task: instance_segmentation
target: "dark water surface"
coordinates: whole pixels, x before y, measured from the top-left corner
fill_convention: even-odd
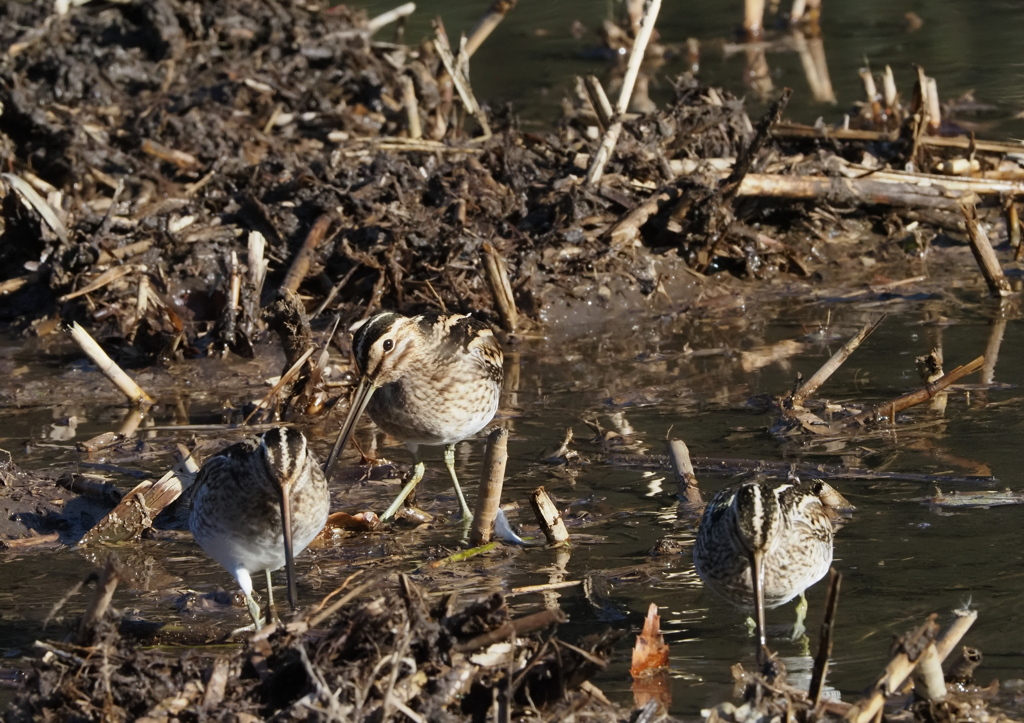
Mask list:
[[[509,514],[514,522],[532,525],[528,492],[542,483],[568,512],[575,545],[562,553],[535,548],[457,564],[431,577],[414,574],[430,590],[459,590],[466,596],[559,580],[585,580],[585,586],[510,598],[515,613],[528,613],[556,600],[571,617],[561,633],[570,642],[606,626],[635,633],[650,602],[657,603],[670,645],[675,712],[690,716],[729,697],[732,663],[752,660],[753,645],[739,613],[701,589],[691,561],[692,523],[677,516],[673,481],[665,473],[607,463],[611,452],[661,454],[668,433],[687,441],[693,455],[845,464],[890,472],[996,475],[998,484],[952,484],[942,491],[1007,488],[1024,492],[1020,458],[1024,340],[1019,312],[984,300],[981,289],[923,294],[859,305],[791,302],[753,305],[709,322],[670,310],[610,321],[518,345],[506,364],[519,370],[518,386],[501,413],[512,434],[505,500],[521,505]],[[831,683],[849,700],[869,684],[885,665],[891,635],[907,631],[935,611],[948,623],[951,610],[970,603],[981,615],[965,642],[983,649],[980,681],[1024,677],[1021,507],[939,512],[919,501],[935,489],[924,483],[854,480],[834,483],[859,510],[835,538],[836,568],[844,574]],[[985,352],[998,316],[1006,320],[994,379],[1005,388],[952,392],[943,414],[921,405],[908,411],[894,430],[808,453],[767,435],[770,416],[745,404],[752,395],[783,393],[799,371],[807,377],[865,321],[884,311],[890,316],[820,392],[835,402],[879,402],[920,386],[913,359],[941,342],[948,370]],[[115,426],[120,412],[94,369],[9,348],[0,362],[30,369],[20,377],[19,403],[0,416],[0,448],[11,450],[18,465],[33,470],[79,458],[69,445]],[[232,625],[244,622],[243,608],[180,615],[174,604],[187,591],[234,590],[230,575],[205,558],[186,533],[169,531],[117,549],[127,571],[114,605],[154,620]],[[39,550],[0,553],[4,583],[0,588],[0,652],[27,654],[33,639],[61,634],[64,622],[44,633],[40,622],[57,599],[109,551]],[[400,530],[354,537],[300,557],[300,602],[312,605],[354,571],[416,570],[426,555],[459,547],[460,525],[448,522],[426,531]],[[177,377],[189,400],[190,422],[217,422],[220,407],[263,395],[258,363],[210,361],[158,373]],[[92,459],[159,474],[168,464],[171,439],[188,440],[192,433],[152,431],[136,447]],[[388,483],[333,484],[334,510],[382,509],[396,488]],[[430,451],[421,503],[442,515],[457,510],[436,449]],[[784,363],[745,372],[745,353],[785,339],[801,340],[806,349]],[[629,705],[629,634],[617,645],[621,655],[596,681],[608,694]],[[570,426],[577,432],[574,447],[590,462],[574,470],[542,462]],[[457,462],[472,497],[481,462],[482,441],[461,445]],[[84,418],[73,441],[46,442],[54,419],[73,413]],[[601,449],[583,418],[626,434],[621,450]],[[810,590],[809,630],[816,634],[825,592],[821,584]],[[666,536],[684,546],[680,555],[652,558],[650,550]],[[734,480],[699,472],[705,497]],[[770,626],[792,623],[793,604],[768,613]],[[770,644],[788,658],[799,658],[799,646],[775,636]],[[326,454],[335,423],[314,432],[319,453]],[[409,458],[401,447],[383,447],[377,451],[403,463]],[[72,619],[85,606],[82,595],[71,599],[64,612]],[[276,352],[267,349],[263,366],[276,367]],[[76,391],[81,402],[53,405]],[[86,402],[97,389],[108,402]],[[366,445],[373,434],[365,428],[358,437]],[[171,413],[163,411],[155,423],[167,424]],[[125,490],[132,483],[114,474]]]
[[[838,106],[813,102],[797,54],[772,52],[768,58],[775,87],[791,86],[795,90],[788,117],[810,123],[821,115],[827,123],[841,122],[842,115],[865,96],[857,70],[867,64],[878,71],[891,64],[902,99],[910,99],[918,63],[937,80],[943,102],[974,89],[978,101],[997,106],[990,112],[964,119],[985,123],[980,130],[989,137],[1024,136],[1024,123],[1006,120],[1024,108],[1019,29],[1024,26],[1024,4],[1010,0],[930,0],[838,2],[825,1],[822,19],[825,52]],[[552,2],[520,2],[472,59],[471,72],[475,94],[495,108],[509,101],[528,126],[546,129],[557,115],[562,98],[571,93],[576,75],[595,74],[602,78],[609,64],[596,56],[598,28],[614,3],[589,0],[556,0]],[[741,1],[692,0],[662,4],[657,27],[661,42],[671,49],[683,48],[688,37],[697,38],[703,45],[699,77],[705,82],[745,95],[743,54],[723,55],[723,42],[732,42],[742,21]],[[447,0],[421,0],[409,22],[406,41],[417,42],[431,32],[431,19],[441,17],[451,38],[471,31],[489,2],[466,3]],[[668,79],[688,69],[686,59],[678,55],[663,67],[651,88],[655,101],[669,97]],[[395,0],[350,3],[373,16],[401,4]],[[919,30],[908,32],[904,17],[910,11],[924,20]],[[569,30],[575,20],[588,30],[577,38]],[[385,28],[378,37],[389,40],[391,31]],[[792,3],[781,3],[786,12]]]
[[[690,559],[693,524],[677,516],[673,481],[662,472],[612,465],[581,417],[627,434],[622,452],[661,454],[667,433],[687,441],[693,455],[848,465],[892,472],[995,475],[996,485],[945,485],[942,491],[1007,488],[1024,493],[1020,440],[1024,429],[1024,339],[1018,307],[1001,309],[974,286],[859,304],[782,302],[739,309],[727,318],[704,321],[671,311],[600,322],[597,311],[572,334],[556,330],[548,339],[521,343],[506,362],[519,368],[519,387],[501,414],[512,432],[505,499],[520,505],[509,517],[531,525],[527,494],[542,483],[570,513],[575,543],[569,553],[529,549],[457,565],[438,574],[432,588],[474,594],[560,580],[586,580],[588,585],[510,598],[516,613],[528,613],[556,600],[571,616],[561,633],[570,641],[606,626],[636,633],[650,601],[658,604],[672,653],[673,711],[688,716],[729,697],[731,664],[753,658],[742,615],[702,590]],[[835,484],[859,510],[836,537],[836,568],[844,574],[830,682],[849,700],[875,679],[887,660],[890,637],[918,625],[932,611],[948,622],[951,610],[970,603],[980,614],[966,641],[986,654],[979,681],[1024,677],[1024,509],[1015,507],[937,512],[919,500],[935,490],[927,483],[855,480]],[[1013,2],[826,2],[825,47],[839,105],[812,103],[795,54],[771,54],[776,85],[796,88],[790,118],[835,121],[862,93],[856,71],[867,59],[877,69],[891,63],[904,98],[910,95],[914,62],[937,78],[943,99],[975,88],[979,100],[997,107],[978,117],[987,137],[1024,137],[1021,122],[1007,120],[1024,105],[1020,48],[1024,4]],[[914,359],[941,341],[948,370],[985,352],[994,331],[1005,321],[994,379],[1005,387],[953,392],[943,414],[921,406],[908,410],[896,430],[809,452],[773,439],[765,431],[772,418],[745,403],[754,394],[783,394],[799,371],[807,377],[863,323],[884,310],[890,317],[820,391],[832,401],[879,402],[920,386]],[[576,75],[605,72],[606,62],[587,57],[608,4],[562,0],[542,3],[522,2],[472,60],[473,87],[492,107],[510,101],[529,128],[547,130]],[[114,392],[68,343],[58,355],[12,345],[0,349],[0,443],[25,470],[73,463],[73,443],[115,428],[123,411]],[[230,575],[205,558],[185,532],[161,531],[153,539],[117,548],[126,572],[114,605],[153,620],[244,623],[244,609],[179,614],[174,604],[188,591],[234,590]],[[63,548],[0,552],[0,654],[27,655],[34,639],[61,636],[65,621],[44,632],[40,623],[62,594],[105,559],[108,550],[83,551]],[[312,605],[355,570],[415,569],[426,554],[459,546],[458,524],[358,536],[300,557],[300,602]],[[262,396],[280,364],[273,349],[261,363],[208,361],[143,373],[143,386],[179,389],[190,424],[221,422],[227,408]],[[679,47],[690,35],[706,42],[700,78],[742,94],[743,58],[725,58],[712,41],[729,39],[742,14],[739,2],[665,2],[658,26],[662,42]],[[169,444],[194,434],[153,431],[141,436],[139,447],[91,459],[158,475],[170,464]],[[485,3],[420,2],[406,38],[413,41],[427,34],[431,17],[441,15],[451,35],[473,27]],[[334,510],[382,509],[396,488],[382,483],[334,484]],[[437,450],[432,450],[421,502],[440,514],[456,509]],[[806,349],[785,362],[745,371],[743,352],[786,339],[801,340]],[[618,644],[619,659],[595,681],[619,702],[629,705],[629,635]],[[577,432],[574,448],[591,461],[575,470],[542,463],[569,426]],[[479,439],[460,446],[458,467],[472,494],[484,447]],[[822,584],[810,590],[809,631],[816,632],[825,593]],[[666,536],[684,546],[679,556],[654,558],[648,552]],[[72,440],[52,440],[53,426],[72,416],[81,420]],[[734,480],[698,472],[705,497]],[[777,637],[770,644],[790,659],[800,655],[799,646]],[[322,456],[331,443],[335,423],[314,432]],[[925,26],[910,34],[902,25],[907,10],[920,14]],[[769,613],[770,625],[791,623],[792,604]],[[382,0],[363,4],[372,15],[399,3]],[[170,406],[164,399],[154,423],[171,424]],[[80,595],[64,608],[70,620],[85,607]],[[592,31],[578,40],[568,32],[574,19]],[[398,446],[380,451],[402,463],[409,458]],[[678,59],[663,69],[670,76],[685,69]],[[653,87],[656,99],[668,95],[664,80]],[[122,489],[131,488],[128,476],[112,475]]]

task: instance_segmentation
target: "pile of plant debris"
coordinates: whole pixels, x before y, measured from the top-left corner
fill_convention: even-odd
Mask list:
[[[351,321],[373,309],[475,311],[509,331],[543,321],[551,302],[575,299],[625,310],[649,297],[680,298],[695,277],[829,279],[847,258],[898,262],[919,257],[938,234],[978,234],[980,207],[1005,218],[1005,237],[1022,249],[1016,201],[1022,191],[1014,162],[1016,145],[932,136],[923,99],[858,129],[811,128],[782,123],[786,92],[761,119],[750,120],[741,101],[686,77],[678,78],[668,107],[638,116],[610,113],[591,82],[568,102],[562,126],[548,136],[521,133],[512,117],[480,107],[439,22],[431,39],[417,47],[373,41],[378,25],[341,6],[329,9],[302,2],[142,0],[99,5],[8,3],[0,7],[0,179],[5,191],[0,221],[0,324],[46,334],[75,321],[137,361],[191,357],[227,350],[249,355],[256,337],[272,327],[284,337],[289,367],[309,356],[309,318],[331,312]],[[448,599],[432,603],[405,580],[360,587],[310,617],[255,635],[240,654],[210,659],[200,652],[180,658],[140,647],[95,603],[71,643],[47,643],[10,715],[11,719],[199,719],[227,707],[237,717],[460,720],[472,715],[565,717],[583,705],[590,719],[625,717],[585,680],[607,660],[608,636],[571,646],[544,632],[560,620],[555,610],[527,622],[511,620],[500,597],[458,606]],[[793,392],[783,417],[789,431],[819,426],[803,402],[814,390],[811,383]],[[787,712],[791,700],[758,683],[746,687]],[[970,156],[965,176],[935,176],[959,156]],[[748,719],[719,708],[719,719]]]
[[[372,308],[476,310],[498,322],[484,256],[498,258],[515,306],[526,319],[540,320],[551,299],[577,298],[627,308],[660,291],[677,295],[697,276],[724,270],[746,277],[820,274],[837,257],[879,254],[872,244],[839,248],[832,240],[873,230],[902,243],[911,222],[920,247],[939,229],[963,227],[954,205],[974,186],[924,191],[911,179],[872,178],[866,191],[858,164],[929,167],[939,157],[966,153],[966,147],[928,145],[907,111],[907,130],[850,136],[779,127],[782,102],[755,128],[739,101],[684,76],[675,82],[675,99],[662,111],[629,117],[598,182],[583,180],[609,122],[583,94],[569,103],[561,130],[545,137],[518,132],[513,118],[479,107],[465,81],[439,22],[432,39],[415,48],[371,39],[377,27],[343,6],[328,9],[301,2],[162,0],[77,6],[13,3],[0,7],[0,155],[6,192],[0,220],[0,323],[47,334],[60,321],[76,320],[149,359],[201,355],[217,344],[245,353],[251,340],[236,337],[260,326],[252,311],[285,286],[300,293],[313,315],[329,310],[356,319]],[[269,264],[265,289],[254,289],[238,270]],[[266,258],[252,259],[245,240],[253,230],[267,238]]]
[[[431,600],[406,577],[360,584],[305,619],[269,626],[249,638],[244,648],[231,655],[192,652],[180,657],[157,648],[149,649],[119,632],[119,615],[103,605],[116,584],[116,566],[107,565],[93,601],[76,634],[63,643],[40,643],[45,652],[30,674],[23,692],[4,715],[7,721],[140,721],[221,719],[228,715],[236,720],[332,720],[365,721],[401,719],[439,721],[488,720],[492,710],[518,717],[544,708],[546,716],[561,716],[585,706],[592,719],[620,720],[623,711],[610,703],[586,680],[603,667],[618,634],[595,635],[576,646],[561,642],[551,629],[566,617],[558,608],[511,620],[501,594],[459,608],[452,596]]]

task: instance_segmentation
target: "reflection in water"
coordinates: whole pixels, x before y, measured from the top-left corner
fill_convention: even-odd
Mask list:
[[[431,593],[458,592],[462,599],[539,584],[508,601],[517,615],[559,604],[570,616],[561,633],[570,641],[605,626],[636,632],[651,601],[658,605],[671,656],[673,710],[687,716],[730,695],[730,664],[752,662],[752,642],[738,615],[701,587],[691,560],[695,528],[692,516],[678,516],[674,484],[656,481],[672,471],[604,463],[611,455],[660,454],[667,436],[685,440],[695,460],[706,457],[838,465],[845,461],[879,471],[965,474],[988,470],[1013,491],[1024,491],[1019,474],[1020,392],[1013,384],[1024,374],[1024,345],[1019,310],[969,296],[909,289],[863,305],[817,303],[747,304],[733,316],[708,319],[673,312],[550,333],[547,340],[523,341],[511,346],[501,423],[514,423],[504,497],[510,522],[524,538],[538,535],[527,501],[530,492],[543,484],[555,498],[569,527],[572,548],[513,547],[431,572]],[[892,633],[901,633],[935,610],[944,615],[970,597],[983,613],[966,641],[986,653],[979,679],[1021,675],[1013,657],[1024,643],[1005,630],[1005,621],[1024,614],[1019,588],[1024,555],[1016,541],[1019,509],[1001,508],[935,512],[919,501],[935,491],[921,481],[837,480],[833,483],[860,511],[836,539],[834,566],[845,575],[835,631],[835,668],[828,682],[849,697],[876,677]],[[998,385],[966,392],[951,389],[945,408],[911,407],[886,435],[865,437],[836,452],[781,448],[766,432],[772,414],[747,401],[758,394],[781,394],[792,388],[797,372],[809,377],[852,333],[877,314],[881,302],[890,316],[817,393],[837,402],[879,402],[920,386],[915,358],[941,347],[948,368],[995,349],[985,375]],[[243,607],[178,610],[174,602],[190,591],[209,596],[229,583],[185,533],[159,530],[144,540],[119,547],[129,583],[118,590],[114,604],[151,620],[236,626],[245,620]],[[382,578],[401,570],[425,581],[424,561],[446,557],[459,542],[459,527],[443,523],[352,535],[317,548],[298,560],[299,604],[310,606],[356,571]],[[163,472],[175,443],[203,430],[176,435],[167,428],[183,411],[172,406],[158,412],[152,437],[108,449],[90,459],[69,448],[21,445],[44,437],[53,421],[51,407],[13,409],[0,423],[0,443],[23,469],[39,469],[103,462],[118,487],[129,490],[138,480],[115,470]],[[0,647],[27,650],[54,601],[82,577],[84,564],[103,564],[107,549],[63,550],[41,549],[4,553],[5,586],[0,591]],[[344,481],[332,485],[332,510],[382,509],[398,482],[362,474],[353,456],[343,459]],[[216,381],[217,396],[189,398],[190,424],[216,419],[222,404],[255,397],[228,363]],[[618,643],[619,658],[596,683],[626,704],[632,700],[628,670],[630,636]],[[81,439],[118,427],[123,410],[82,403],[74,410],[88,420],[77,428]],[[33,373],[46,378],[49,399],[82,397],[80,375],[53,366]],[[439,495],[424,495],[429,511],[446,517],[458,508],[440,464],[424,482]],[[479,477],[483,454],[482,438],[458,447],[466,481]],[[699,467],[695,472],[705,499],[736,480]],[[821,620],[824,590],[811,588],[807,627],[814,634]],[[569,428],[575,430],[573,462],[550,457]],[[360,431],[359,439],[378,438],[374,453],[404,459],[394,441]],[[787,657],[799,654],[797,646],[774,636],[768,643]],[[307,430],[322,454],[333,427]],[[62,613],[66,621],[81,611],[85,600],[72,597]],[[790,622],[790,615],[770,612],[768,627]],[[194,381],[207,367],[196,361],[188,375]]]

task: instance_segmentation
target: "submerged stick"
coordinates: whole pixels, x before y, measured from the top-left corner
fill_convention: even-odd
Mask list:
[[[801,406],[806,399],[817,391],[860,345],[886,318],[886,314],[883,314],[876,319],[867,323],[823,365],[792,394],[791,399],[793,406]]]
[[[1001,316],[993,320],[986,346],[984,357],[985,361],[981,374],[981,383],[987,385],[991,385],[995,383],[995,368],[999,357],[999,353],[1008,321],[1007,317]]]
[[[1003,272],[991,243],[980,222],[976,207],[973,201],[966,199],[960,204],[960,210],[964,217],[972,251],[993,297],[1004,297],[1009,295],[1013,292]]]
[[[109,607],[111,601],[119,581],[119,566],[115,557],[109,556],[103,569],[96,577],[96,588],[81,619],[75,638],[75,644],[80,645],[87,645],[91,642],[95,634],[95,628]]]
[[[89,358],[96,364],[99,369],[127,398],[130,403],[136,405],[151,405],[156,402],[112,359],[107,355],[91,335],[76,322],[72,322],[66,329],[72,338]]]
[[[451,564],[465,561],[479,555],[488,553],[499,548],[500,544],[498,541],[493,541],[456,552],[444,558],[431,562],[426,566],[430,569],[436,569]]]
[[[478,546],[490,541],[492,535],[493,525],[499,509],[506,465],[508,457],[507,448],[508,432],[507,428],[497,428],[488,435],[485,458],[470,537],[471,545]]]
[[[812,708],[817,708],[820,700],[827,674],[833,647],[833,633],[835,617],[837,609],[842,576],[837,570],[831,567],[825,607],[825,612],[821,627],[819,646],[814,662],[812,675],[808,690],[808,696],[811,702]]]
[[[933,382],[919,389],[904,395],[896,399],[860,413],[852,419],[857,422],[862,422],[874,417],[887,416],[892,420],[899,412],[928,400],[944,389],[952,385],[961,378],[977,371],[983,367],[985,360],[985,356],[980,356],[967,364],[959,366],[952,370]]]
[[[652,34],[661,4],[661,0],[649,0],[631,50],[618,99],[615,108],[615,118],[607,130],[588,170],[586,181],[587,186],[597,185],[603,175],[605,166],[610,159],[622,131],[623,122],[622,117],[628,108],[630,99]]]

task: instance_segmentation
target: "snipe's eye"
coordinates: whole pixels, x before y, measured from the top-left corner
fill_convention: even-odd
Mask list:
[[[382,344],[382,348],[385,353],[393,350],[394,346],[394,341],[391,339],[385,339]]]

